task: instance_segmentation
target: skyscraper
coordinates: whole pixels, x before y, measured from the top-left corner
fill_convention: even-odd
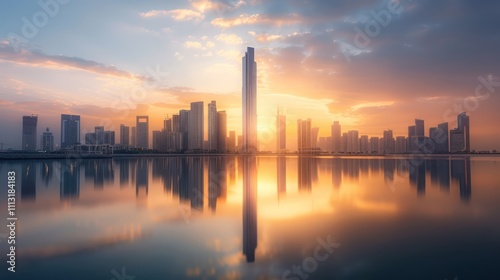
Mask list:
[[[449,132],[448,123],[446,122],[447,123],[442,123],[438,125],[436,133],[436,137],[435,141],[436,147],[436,152],[439,153],[449,153]]]
[[[350,153],[359,153],[360,149],[359,142],[359,132],[356,130],[352,130],[347,132],[347,152]]]
[[[425,135],[425,133],[424,120],[416,119],[415,122],[416,132],[416,136],[420,137],[424,137]]]
[[[130,144],[130,127],[122,124],[120,126],[120,144],[123,146],[129,146]]]
[[[203,150],[204,134],[204,107],[203,109],[204,103],[202,102],[192,102],[191,105],[191,109],[189,114],[188,127],[188,142],[189,150]]]
[[[277,145],[276,152],[278,153],[282,153],[286,152],[286,116],[282,115],[280,115],[278,110],[276,128],[277,134],[276,139]]]
[[[384,131],[383,136],[384,134],[383,142],[384,140],[384,150],[381,152],[386,153],[394,153],[395,149],[395,141],[393,135],[393,131],[391,130],[386,130],[388,131]]]
[[[180,110],[179,113],[179,131],[181,134],[182,141],[181,150],[188,150],[189,148],[189,144],[188,140],[189,134],[188,135],[189,127],[189,117],[190,111],[188,110]]]
[[[470,152],[470,123],[469,116],[465,112],[458,115],[457,119],[458,123],[458,127],[450,131],[450,152]]]
[[[243,78],[242,85],[243,83],[242,91],[243,127],[243,147],[242,151],[245,153],[249,153],[256,152],[258,148],[257,137],[257,65],[254,58],[254,48],[248,47],[244,57],[242,59],[242,68]]]
[[[46,128],[46,130],[42,135],[42,150],[46,152],[50,152],[54,150],[54,137],[52,133],[52,132],[49,131],[49,128]]]
[[[469,116],[467,116],[466,112],[462,112],[464,113],[459,114],[457,118],[458,118],[458,128],[464,135],[465,148],[464,152],[470,152],[470,123]]]
[[[104,144],[104,126],[96,126],[95,129],[95,144],[100,145]]]
[[[131,145],[134,149],[136,147],[137,143],[137,131],[136,127],[132,127],[131,130]]]
[[[341,130],[341,126],[338,121],[335,121],[331,127],[331,131],[332,145],[333,152],[338,153],[342,151],[342,141]]]
[[[363,153],[368,153],[370,150],[370,146],[369,137],[366,135],[362,135],[360,138],[360,143],[359,141],[360,147],[360,152]]]
[[[37,147],[37,124],[38,116],[36,115],[33,115],[29,116],[23,116],[22,139],[22,150],[27,151],[36,151]]]
[[[312,136],[311,129],[311,119],[306,119],[308,120],[298,120],[297,123],[297,140],[298,152],[301,153],[307,153],[311,151],[311,134]]]
[[[318,148],[318,141],[319,131],[319,127],[315,127],[311,129],[311,147],[314,148]]]
[[[231,131],[230,130],[229,135],[227,142],[227,149],[232,152],[234,152],[236,149],[236,133],[235,131]]]
[[[71,146],[80,144],[80,115],[73,115],[61,114],[61,148],[63,149]]]
[[[216,103],[216,101],[211,101],[208,105],[208,140],[209,150],[217,150],[218,145],[217,142],[218,130],[217,125],[218,121],[217,116],[218,118]]]
[[[148,149],[149,147],[149,116],[137,116],[136,119],[136,146],[137,148]]]
[[[225,111],[220,111],[218,112],[217,113],[217,140],[216,138],[217,145],[216,150],[221,151],[223,152],[227,150],[227,115]]]

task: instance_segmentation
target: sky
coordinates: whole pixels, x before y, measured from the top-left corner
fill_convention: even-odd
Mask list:
[[[368,0],[348,1],[294,0],[171,0],[167,1],[135,0],[86,1],[68,0],[42,0],[38,1],[3,1],[0,10],[0,121],[0,140],[6,148],[21,149],[22,115],[38,114],[38,135],[48,126],[60,143],[60,113],[77,114],[82,116],[82,135],[100,124],[118,133],[120,124],[134,126],[136,115],[150,115],[150,131],[162,129],[162,119],[189,107],[190,102],[205,101],[205,108],[211,100],[216,100],[218,109],[228,113],[228,129],[241,133],[241,58],[248,46],[254,47],[258,66],[258,123],[260,150],[275,150],[276,118],[277,109],[287,116],[288,149],[296,149],[296,120],[310,118],[314,127],[319,127],[319,137],[330,136],[330,127],[333,121],[340,121],[343,131],[359,130],[361,135],[382,136],[384,130],[392,129],[395,136],[407,135],[407,128],[417,118],[425,120],[426,135],[429,128],[443,122],[450,122],[450,128],[456,127],[456,115],[465,111],[470,117],[472,150],[500,150],[500,54],[500,1],[433,0]]]

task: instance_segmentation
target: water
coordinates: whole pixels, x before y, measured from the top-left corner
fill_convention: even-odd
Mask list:
[[[17,198],[16,274],[7,273],[5,238],[1,239],[2,274],[10,277],[0,279],[137,279],[448,279],[500,279],[498,264],[500,248],[500,158],[479,157],[475,158],[457,157],[414,159],[397,158],[257,157],[171,157],[167,158],[125,158],[82,160],[20,161],[2,161],[0,169],[2,221],[6,221],[7,171],[16,170]],[[7,234],[4,226],[0,233]]]

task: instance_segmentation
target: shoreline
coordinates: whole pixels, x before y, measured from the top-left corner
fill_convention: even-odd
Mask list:
[[[293,154],[295,153],[283,154],[264,153],[256,154],[220,153],[180,153],[150,154],[146,153],[142,154],[113,154],[109,155],[95,154],[42,154],[0,153],[0,160],[56,160],[79,159],[104,159],[127,158],[153,158],[176,157],[211,157],[215,156],[234,157],[250,156],[251,155],[259,157],[295,157],[332,158],[412,158],[416,157],[433,158],[452,158],[475,157],[500,157],[500,153],[492,153],[488,154],[484,153],[452,154],[376,154],[313,154],[309,155],[305,154]]]

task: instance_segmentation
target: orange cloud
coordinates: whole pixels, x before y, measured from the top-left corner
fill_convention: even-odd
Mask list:
[[[211,21],[212,25],[225,28],[229,27],[245,25],[252,25],[263,24],[279,26],[300,23],[300,18],[296,15],[290,15],[287,17],[279,18],[261,14],[254,14],[250,15],[246,14],[243,14],[238,17],[234,18],[217,18]]]

